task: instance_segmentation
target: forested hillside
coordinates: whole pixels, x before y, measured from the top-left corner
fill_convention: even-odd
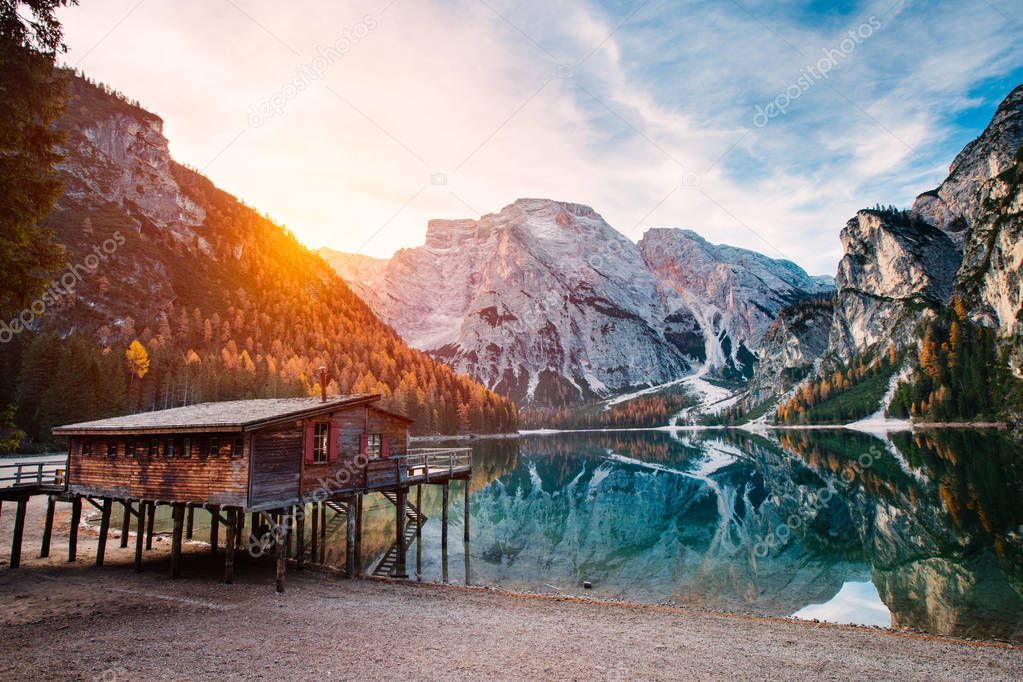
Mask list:
[[[517,425],[515,405],[400,341],[319,257],[305,248],[288,231],[216,187],[202,175],[169,159],[160,119],[105,88],[74,75],[61,127],[66,136],[65,159],[58,167],[64,193],[44,223],[64,246],[68,268],[55,275],[57,285],[40,316],[29,310],[29,330],[15,334],[2,350],[2,370],[11,380],[0,387],[0,405],[16,404],[16,423],[31,442],[46,439],[53,424],[205,401],[250,397],[304,395],[313,390],[318,366],[328,367],[331,392],[380,392],[386,405],[411,415],[418,433],[511,430]],[[3,311],[5,320],[13,320],[18,311]],[[65,273],[72,285],[61,286]]]

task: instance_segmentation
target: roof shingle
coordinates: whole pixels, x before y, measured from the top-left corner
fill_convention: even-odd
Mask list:
[[[255,399],[205,403],[60,426],[53,429],[54,435],[71,435],[88,433],[161,431],[168,430],[197,431],[205,429],[224,430],[245,430],[267,422],[290,417],[298,418],[313,413],[325,412],[344,406],[374,402],[380,398],[380,394],[351,394],[329,397],[325,403],[318,397]]]

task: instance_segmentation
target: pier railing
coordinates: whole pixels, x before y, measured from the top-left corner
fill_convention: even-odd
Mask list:
[[[24,461],[18,462],[0,462],[0,488],[21,487],[33,486],[38,487],[64,487],[67,462],[66,458],[55,458],[53,459]]]
[[[463,472],[471,469],[471,448],[418,448],[409,450],[405,456],[407,463],[409,479],[422,477],[429,481],[432,476],[450,478],[455,472]]]

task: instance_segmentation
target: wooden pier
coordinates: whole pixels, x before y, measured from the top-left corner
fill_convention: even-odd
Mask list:
[[[447,547],[448,491],[451,481],[465,481],[464,540],[469,540],[469,484],[472,467],[470,448],[408,449],[407,418],[376,407],[377,395],[242,401],[205,404],[59,427],[53,433],[69,436],[68,458],[0,464],[0,501],[17,501],[10,568],[19,567],[27,501],[34,495],[49,496],[40,556],[49,555],[55,503],[71,504],[68,559],[75,562],[83,502],[100,514],[96,566],[103,565],[114,508],[123,510],[120,545],[127,548],[129,532],[134,526],[134,569],[143,571],[145,551],[151,549],[155,515],[158,507],[171,507],[170,577],[180,577],[183,540],[192,538],[196,510],[210,514],[209,552],[224,555],[224,582],[234,581],[236,553],[247,550],[253,556],[272,556],[276,566],[275,588],[284,591],[286,566],[327,565],[327,524],[344,527],[346,556],[342,575],[356,577],[362,564],[361,542],[364,495],[378,492],[394,505],[396,533],[392,547],[373,566],[371,574],[407,578],[406,558],[411,523],[412,537],[419,537],[426,518],[421,511],[422,485],[435,485],[443,488],[442,544]]]

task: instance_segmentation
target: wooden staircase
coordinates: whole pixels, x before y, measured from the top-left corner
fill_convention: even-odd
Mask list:
[[[349,509],[347,503],[337,502],[331,501],[327,501],[323,503],[327,508],[332,510],[338,515],[342,515],[347,516]]]
[[[398,543],[394,542],[372,570],[371,574],[376,577],[392,577],[396,565],[398,553]],[[406,522],[404,532],[406,549],[410,548],[416,540],[416,534],[417,522],[410,520]]]
[[[416,506],[406,499],[406,518],[411,521],[417,523],[424,523],[429,519]],[[393,504],[397,507],[397,497],[395,493],[391,492],[383,492],[382,494]]]

